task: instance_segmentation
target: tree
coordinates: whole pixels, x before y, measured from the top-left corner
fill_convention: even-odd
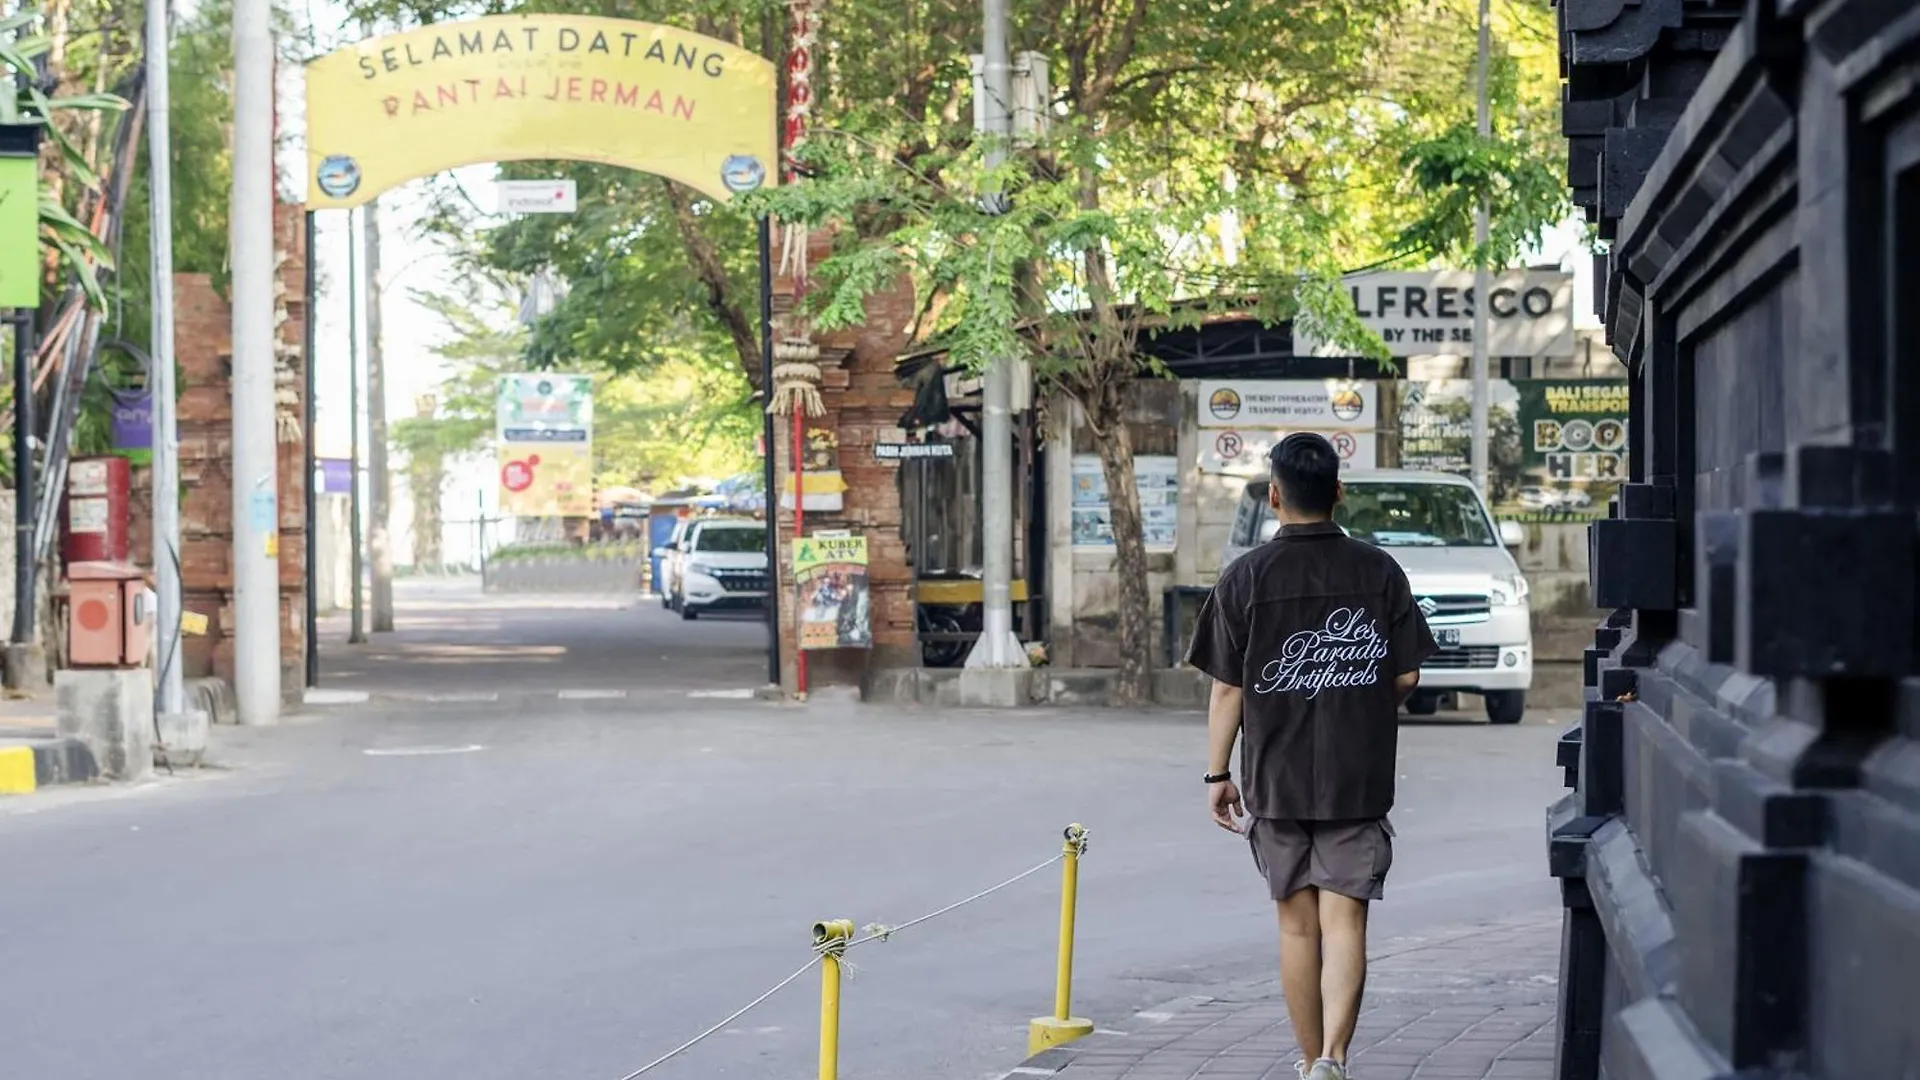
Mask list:
[[[1053,45],[1061,114],[1053,134],[990,171],[979,142],[943,135],[909,156],[872,149],[910,142],[865,131],[825,129],[807,152],[810,180],[757,196],[753,204],[789,219],[838,228],[839,246],[817,273],[823,284],[815,317],[823,328],[858,324],[868,295],[908,274],[921,289],[922,332],[962,366],[978,371],[997,357],[1028,357],[1040,385],[1077,403],[1098,443],[1114,531],[1121,651],[1120,700],[1140,700],[1150,693],[1151,598],[1126,408],[1134,381],[1155,371],[1138,349],[1141,335],[1232,309],[1294,324],[1364,355],[1384,357],[1382,344],[1359,325],[1337,282],[1345,268],[1429,254],[1431,204],[1396,199],[1402,157],[1451,122],[1433,115],[1428,91],[1397,92],[1412,61],[1394,54],[1397,30],[1424,19],[1426,11],[1386,0],[1191,6],[1135,0],[1074,0],[1037,8],[1023,25],[1032,40]],[[957,48],[946,63],[963,72]]]
[[[1140,335],[1230,308],[1296,323],[1371,356],[1382,348],[1361,332],[1336,283],[1342,270],[1439,256],[1457,215],[1441,189],[1409,183],[1407,161],[1433,161],[1459,119],[1472,52],[1447,5],[1426,0],[1247,0],[1215,5],[1173,0],[1022,0],[1013,4],[1016,43],[1052,57],[1059,131],[991,171],[971,130],[968,46],[978,38],[978,5],[970,0],[906,0],[823,8],[813,125],[804,183],[721,208],[660,181],[578,166],[568,172],[615,204],[577,221],[526,221],[474,238],[483,266],[558,272],[575,290],[534,329],[534,357],[545,363],[564,355],[625,371],[651,364],[664,328],[689,319],[706,341],[727,341],[744,377],[757,378],[757,344],[747,339],[746,214],[770,209],[786,220],[834,227],[838,246],[819,278],[812,314],[822,328],[862,323],[865,297],[910,277],[922,296],[920,335],[976,369],[995,356],[1028,355],[1043,386],[1079,401],[1097,433],[1113,506],[1121,596],[1122,698],[1147,693],[1151,601],[1122,409],[1133,380],[1151,372],[1136,350]],[[619,14],[682,25],[776,54],[782,5],[771,0],[706,0],[695,4],[627,3]],[[370,7],[381,17],[414,23],[494,10],[543,10],[542,5],[454,4],[414,0]],[[1008,195],[1008,214],[983,214],[978,199]],[[1512,0],[1516,10],[1545,10],[1538,0]]]
[[[673,482],[731,474],[748,466],[753,434],[758,431],[758,414],[744,377],[730,365],[713,364],[696,346],[664,345],[643,369],[628,373],[600,372],[595,379],[594,470],[599,486],[630,486],[658,477]],[[441,318],[448,335],[434,350],[448,372],[430,414],[403,419],[393,425],[392,440],[406,458],[416,506],[437,501],[447,461],[489,450],[495,426],[495,388],[501,375],[530,369],[528,334],[499,285],[473,280],[458,296],[416,291],[415,300]]]

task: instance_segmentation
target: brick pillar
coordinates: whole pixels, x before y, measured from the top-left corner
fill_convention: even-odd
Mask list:
[[[822,351],[824,415],[806,420],[808,429],[830,431],[837,440],[836,463],[847,485],[843,509],[837,512],[807,511],[806,531],[845,529],[868,538],[873,650],[815,651],[809,654],[810,690],[861,686],[869,668],[915,666],[913,614],[896,464],[876,462],[872,446],[899,436],[895,423],[911,404],[913,394],[894,378],[894,363],[907,344],[916,299],[910,281],[868,299],[866,325],[814,336]],[[780,550],[781,651],[784,685],[790,693],[795,685],[795,614],[791,573],[792,512],[779,509],[777,519]],[[774,454],[781,485],[791,482],[791,431],[785,419],[776,419]],[[822,231],[810,238],[810,252],[816,264],[829,254],[830,237]],[[783,278],[775,282],[776,308],[787,308],[792,294],[791,282]],[[777,486],[769,505],[778,505]]]
[[[188,678],[214,676],[230,680],[233,674],[231,545],[232,517],[231,310],[206,274],[176,274],[176,361],[181,370],[179,408],[182,584],[185,608],[209,616],[208,634],[183,640],[184,670]],[[305,258],[302,207],[282,205],[275,211],[280,319],[277,334],[279,552],[283,697],[297,701],[303,691],[305,632],[305,495],[307,483],[302,427],[305,387]]]

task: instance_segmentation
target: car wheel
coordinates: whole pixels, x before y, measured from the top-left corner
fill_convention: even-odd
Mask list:
[[[1525,691],[1497,691],[1483,694],[1487,717],[1490,723],[1497,725],[1511,725],[1520,723],[1525,713]]]
[[[1425,693],[1415,693],[1408,698],[1405,703],[1405,708],[1408,714],[1414,716],[1431,716],[1437,714],[1439,709],[1440,699],[1438,695]]]
[[[693,621],[697,619],[699,614],[698,609],[687,605],[682,601],[680,608],[680,614],[683,620],[688,621]]]
[[[663,609],[671,610],[672,604],[670,596],[663,591],[659,594],[660,598],[660,602]]]

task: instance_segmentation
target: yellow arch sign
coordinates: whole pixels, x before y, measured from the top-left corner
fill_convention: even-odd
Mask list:
[[[365,40],[311,62],[306,67],[308,210],[353,208],[406,181],[473,164],[528,160],[577,160],[617,165],[671,178],[721,201],[776,180],[776,73],[771,61],[722,41],[670,27],[628,20],[566,15],[503,15],[424,27]]]

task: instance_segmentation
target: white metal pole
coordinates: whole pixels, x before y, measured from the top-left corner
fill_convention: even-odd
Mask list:
[[[233,632],[235,648],[235,696],[240,723],[272,724],[280,718],[282,633],[279,619],[277,467],[274,377],[274,53],[268,0],[236,0],[233,13],[234,89],[233,164],[230,221],[232,322]]]
[[[390,535],[391,496],[382,341],[380,259],[380,222],[377,199],[368,203],[362,212],[365,252],[365,322],[367,335],[365,401],[367,421],[369,487],[368,500],[369,513],[367,550],[371,567],[370,600],[371,630],[377,634],[394,630],[394,616],[392,582],[393,568]]]
[[[350,483],[349,487],[350,527],[350,644],[363,644],[368,642],[365,619],[365,563],[361,443],[362,399],[360,377],[361,356],[360,343],[360,284],[354,223],[350,210],[347,234],[348,256],[347,284],[349,311],[349,336],[348,351],[349,371]]]
[[[1485,250],[1490,234],[1489,206],[1483,197],[1476,209],[1474,234],[1476,251],[1472,369],[1471,430],[1471,459],[1472,480],[1482,494],[1490,497],[1489,367],[1488,314],[1492,277]],[[1491,117],[1489,79],[1490,55],[1490,0],[1480,0],[1479,11],[1477,83],[1477,129],[1483,141],[1491,135]]]
[[[985,374],[982,430],[983,608],[982,633],[965,664],[973,668],[1007,668],[1028,666],[1013,629],[1011,599],[1014,500],[1011,407],[1015,363],[1012,357],[995,357]],[[983,109],[978,110],[981,137],[986,140],[986,164],[990,169],[1004,161],[1011,132],[1012,83],[1008,41],[1008,16],[1006,0],[983,0]]]
[[[180,632],[183,607],[179,537],[179,485],[170,166],[169,3],[157,0],[147,5],[145,32],[147,123],[150,177],[151,289],[150,402],[153,500],[152,513],[152,559],[156,582],[158,658],[162,668],[157,674],[157,712],[172,716],[184,711],[184,683]]]

